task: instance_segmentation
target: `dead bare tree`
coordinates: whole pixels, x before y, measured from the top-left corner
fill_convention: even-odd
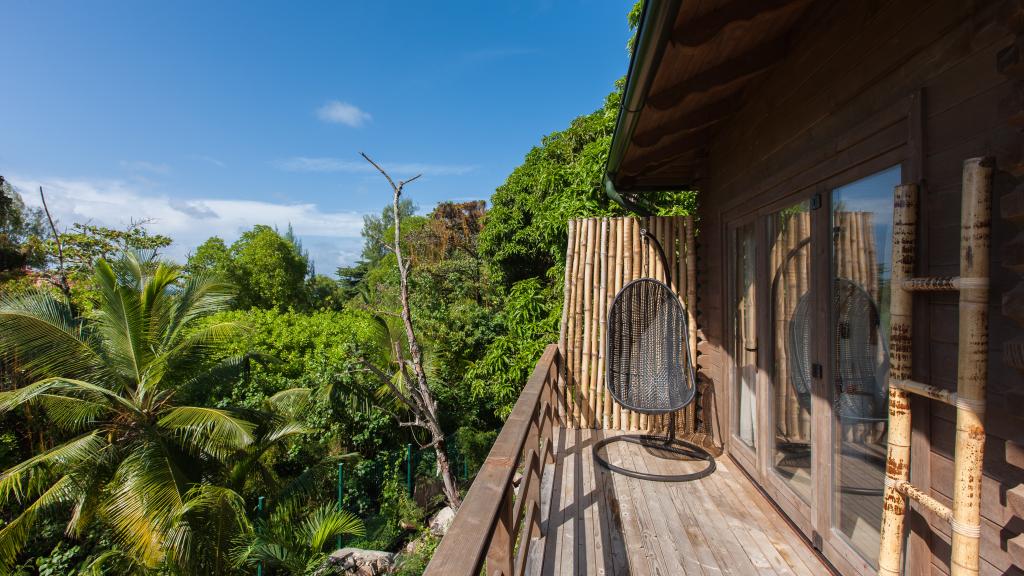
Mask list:
[[[44,211],[48,220],[57,250],[58,258],[58,267],[56,279],[51,279],[50,282],[59,288],[69,303],[72,303],[72,294],[66,272],[62,241],[61,236],[56,227],[47,204],[42,185],[39,189],[40,196]]]
[[[422,176],[417,175],[407,180],[397,182],[378,164],[365,153],[361,153],[362,157],[383,175],[393,190],[394,244],[387,247],[395,254],[399,273],[401,314],[413,375],[409,375],[401,346],[393,346],[393,351],[407,389],[405,394],[397,387],[388,374],[365,359],[359,361],[392,392],[397,399],[407,407],[413,419],[400,425],[426,430],[430,436],[430,442],[426,445],[433,447],[447,502],[455,510],[461,505],[461,499],[445,448],[445,435],[438,418],[436,402],[429,388],[421,349],[413,326],[409,296],[409,274],[410,262],[403,258],[401,244],[400,200],[404,187]]]

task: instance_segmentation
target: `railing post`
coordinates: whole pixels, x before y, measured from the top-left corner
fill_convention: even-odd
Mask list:
[[[487,567],[486,571],[487,575],[501,574],[507,576],[511,576],[513,572],[512,560],[513,556],[514,535],[512,534],[513,522],[513,503],[514,493],[510,489],[504,494],[491,539],[487,555]]]

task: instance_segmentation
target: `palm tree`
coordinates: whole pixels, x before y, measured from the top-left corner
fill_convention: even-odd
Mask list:
[[[239,539],[235,553],[237,566],[262,564],[263,566],[295,575],[302,575],[310,573],[323,564],[327,557],[326,550],[333,545],[337,536],[363,536],[365,532],[364,524],[358,517],[346,511],[338,510],[334,505],[323,505],[306,512],[296,501],[278,506],[271,511],[268,518],[257,520],[254,529],[247,537]]]
[[[0,394],[0,414],[28,405],[40,406],[64,441],[0,473],[0,505],[20,506],[21,513],[0,530],[0,571],[13,564],[37,517],[46,510],[69,514],[66,533],[75,537],[99,520],[113,532],[116,546],[148,568],[163,563],[174,566],[188,566],[200,552],[190,521],[214,508],[230,512],[234,522],[247,525],[241,498],[236,492],[204,483],[203,472],[211,463],[243,450],[253,442],[255,425],[228,411],[213,408],[174,405],[175,391],[194,383],[222,361],[221,344],[238,332],[236,323],[209,321],[205,318],[229,306],[231,287],[211,276],[200,274],[183,277],[178,267],[142,254],[130,253],[113,262],[97,261],[94,277],[98,298],[94,311],[77,317],[68,302],[44,291],[0,298],[0,359],[17,361],[34,383]]]

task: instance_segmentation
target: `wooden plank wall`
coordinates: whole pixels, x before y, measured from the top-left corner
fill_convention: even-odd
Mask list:
[[[620,405],[608,394],[605,384],[606,319],[614,297],[630,281],[644,277],[666,281],[665,270],[652,244],[641,240],[640,229],[645,228],[655,236],[664,248],[673,284],[689,317],[691,345],[691,354],[695,354],[696,320],[694,315],[696,290],[695,261],[687,256],[694,251],[693,236],[694,226],[691,216],[641,218],[589,218],[570,221],[565,282],[565,304],[559,342],[566,360],[561,392],[566,398],[565,421],[570,427],[659,432],[666,430],[669,416],[649,416],[631,412]],[[677,415],[677,430],[689,433],[695,432],[695,407],[700,398]]]
[[[719,413],[726,416],[729,387],[723,380],[729,360],[726,344],[726,225],[729,220],[831,180],[867,175],[857,166],[903,162],[907,179],[922,182],[919,275],[956,275],[958,271],[960,184],[963,159],[979,156],[995,156],[1000,169],[993,194],[994,214],[999,215],[1001,198],[1015,188],[1023,159],[1019,129],[1010,122],[1021,110],[1006,106],[1021,94],[1021,85],[998,71],[996,55],[1015,41],[1007,22],[1007,3],[990,0],[882,0],[871,2],[820,2],[790,44],[788,58],[748,92],[743,107],[721,127],[711,146],[709,176],[700,186],[701,241],[698,256],[700,279],[701,370],[714,380]],[[983,575],[1023,574],[1007,554],[1007,541],[1022,529],[1007,509],[1006,491],[1024,481],[1024,472],[1005,463],[1006,441],[1024,442],[1024,408],[1021,404],[1024,377],[1001,361],[1003,344],[1019,334],[1020,328],[1000,313],[1000,295],[1012,289],[1017,277],[1000,265],[1003,248],[1016,234],[1007,220],[994,219],[987,430],[983,507]],[[916,298],[915,378],[954,390],[956,377],[957,296],[935,294]],[[930,402],[917,409],[914,442],[929,442],[928,458],[914,460],[914,475],[926,481],[932,495],[948,503],[952,494],[951,459],[955,412]],[[911,543],[911,575],[949,573],[948,527],[930,521],[931,530],[918,519]],[[924,95],[919,122],[924,139],[913,143],[914,118],[888,124],[876,120],[897,110],[914,94]]]

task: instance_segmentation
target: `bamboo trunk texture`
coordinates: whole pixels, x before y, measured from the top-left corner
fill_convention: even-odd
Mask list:
[[[581,219],[569,221],[564,290],[565,301],[558,344],[566,359],[558,391],[564,406],[559,409],[566,426],[629,431],[666,432],[669,422],[668,415],[648,416],[629,411],[614,401],[605,386],[609,367],[606,352],[607,317],[615,297],[627,283],[639,278],[648,277],[671,282],[687,312],[690,354],[696,365],[696,274],[694,228],[692,217],[654,217],[639,219],[626,217]],[[690,435],[696,430],[695,403],[676,414],[677,432]],[[663,264],[653,245],[642,240],[640,229],[645,227],[663,246],[667,262]]]
[[[569,312],[571,308],[572,278],[573,265],[575,260],[576,238],[575,227],[576,221],[571,219],[568,223],[568,239],[566,253],[565,275],[563,294],[563,302],[560,326],[566,326],[569,319]],[[559,400],[557,408],[559,420],[563,425],[567,422],[566,417],[566,405],[564,401],[567,382],[569,381],[568,369],[564,361],[558,380],[558,389]],[[561,330],[559,338],[558,347],[561,358],[566,358],[568,353],[566,342],[566,330]]]
[[[907,483],[910,452],[911,420],[908,395],[914,388],[899,389],[893,382],[911,378],[912,333],[910,319],[913,311],[911,293],[902,281],[913,273],[916,214],[916,187],[903,186],[896,187],[894,229],[894,264],[891,305],[892,338],[891,343],[889,441],[880,550],[879,575],[900,574],[907,495],[950,522],[951,544],[950,576],[978,576],[980,567],[981,490],[985,436],[984,419],[985,412],[988,353],[989,258],[991,230],[991,190],[994,162],[986,157],[964,161],[962,186],[957,375],[957,392],[938,399],[956,406],[957,416],[954,454],[953,501],[948,513],[920,488]]]
[[[890,352],[887,462],[880,536],[879,575],[896,576],[901,573],[904,528],[906,517],[906,500],[896,487],[908,480],[910,464],[911,415],[908,394],[892,385],[894,381],[912,378],[913,299],[911,293],[903,288],[902,281],[915,275],[918,188],[916,184],[896,186],[894,192],[893,239],[893,256],[890,307]]]
[[[981,487],[985,436],[984,422],[987,374],[988,346],[989,255],[991,231],[991,186],[994,165],[989,159],[973,158],[964,163],[960,264],[960,278],[957,393],[957,427],[955,439],[953,517],[951,521],[952,537],[951,574],[975,576],[979,573]]]

